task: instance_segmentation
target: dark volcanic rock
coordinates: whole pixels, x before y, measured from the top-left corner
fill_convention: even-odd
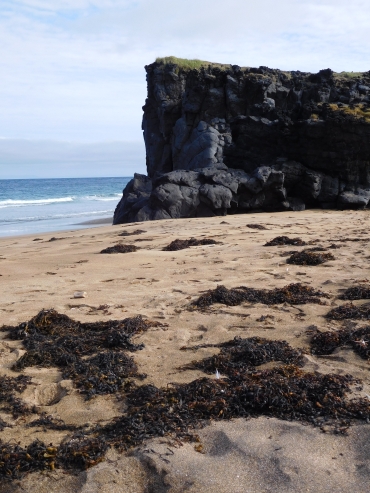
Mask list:
[[[233,66],[205,65],[198,70],[191,70],[175,64],[157,62],[146,67],[148,88],[148,97],[144,107],[143,128],[146,147],[148,176],[138,175],[128,184],[116,209],[114,219],[115,224],[142,220],[205,216],[263,210],[302,210],[306,207],[344,208],[363,208],[369,205],[370,195],[370,71],[354,77],[334,73],[329,69],[313,74],[298,72],[284,72],[263,67],[256,69]]]

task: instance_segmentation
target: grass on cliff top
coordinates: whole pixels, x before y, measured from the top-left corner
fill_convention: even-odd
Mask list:
[[[334,76],[334,77],[338,78],[342,77],[343,78],[353,79],[354,78],[361,77],[363,76],[363,72],[355,72],[341,71],[343,72],[336,73],[335,71]]]
[[[190,59],[180,58],[173,56],[169,56],[165,57],[156,57],[156,63],[165,65],[172,64],[176,65],[180,68],[186,70],[199,70],[202,68],[218,68],[224,70],[230,68],[232,64],[227,64],[217,63],[196,59]],[[340,72],[334,72],[334,78],[341,78],[352,79],[362,77],[364,73],[362,72],[355,72],[344,71]],[[290,71],[280,71],[284,74],[290,79],[292,75]],[[240,67],[244,69],[248,67]]]
[[[351,115],[357,118],[363,118],[368,122],[370,122],[370,109],[367,108],[363,105],[361,105],[351,108],[347,106],[341,107],[341,108],[336,105],[338,104],[329,104],[330,108],[334,111],[339,111],[343,113]]]
[[[183,69],[188,70],[194,70],[192,69],[198,70],[204,67],[206,68],[210,66],[211,68],[217,67],[223,69],[230,68],[231,64],[226,64],[214,63],[197,59],[191,59],[193,60],[187,59],[179,58],[172,56],[166,57],[156,57],[156,63],[166,65],[170,64],[174,64]]]

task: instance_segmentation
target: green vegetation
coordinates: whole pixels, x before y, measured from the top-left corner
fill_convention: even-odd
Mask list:
[[[338,111],[346,114],[351,115],[357,118],[362,118],[366,120],[368,122],[370,122],[370,109],[363,105],[359,105],[352,108],[348,106],[340,107],[339,108],[337,104],[331,104],[329,105],[331,109],[331,110],[335,112]]]
[[[197,59],[192,59],[192,60],[174,57],[175,56],[169,56],[167,57],[160,57],[156,58],[156,63],[166,65],[170,64],[174,64],[183,69],[188,70],[194,70],[192,69],[198,70],[202,68],[202,67],[206,68],[210,67],[214,68],[217,67],[221,69],[225,69],[231,66],[227,64],[214,63]]]
[[[363,75],[363,72],[351,72],[343,71],[339,73],[334,73],[334,77],[339,78],[344,78],[351,79],[364,76]]]

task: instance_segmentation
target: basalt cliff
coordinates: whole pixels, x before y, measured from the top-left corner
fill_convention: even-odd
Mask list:
[[[287,72],[265,67],[253,68],[203,63],[195,68],[188,67],[184,62],[169,59],[146,66],[148,95],[144,108],[143,129],[146,148],[147,176],[136,174],[123,191],[123,196],[114,213],[114,224],[157,219],[220,215],[258,211],[302,210],[313,207],[332,208],[363,208],[368,206],[370,199],[370,73],[334,73],[330,68],[314,74],[295,71]]]

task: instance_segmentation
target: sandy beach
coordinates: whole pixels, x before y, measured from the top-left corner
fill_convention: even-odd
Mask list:
[[[350,287],[368,283],[370,279],[369,246],[369,211],[333,211],[313,210],[298,213],[269,213],[158,221],[16,237],[0,238],[1,325],[15,326],[32,318],[42,309],[53,309],[81,322],[118,320],[139,315],[159,323],[133,339],[134,344],[144,343],[144,349],[131,354],[140,372],[148,376],[138,385],[149,384],[164,388],[170,383],[188,383],[207,376],[201,369],[183,369],[193,361],[199,361],[218,352],[213,346],[191,351],[179,350],[184,347],[228,342],[237,336],[287,341],[291,347],[304,349],[303,371],[321,374],[349,374],[363,381],[353,389],[352,398],[370,398],[369,363],[349,347],[338,348],[330,356],[311,355],[311,338],[314,331],[336,330],[349,326],[367,326],[364,320],[331,320],[325,317],[328,311],[346,303],[337,297]],[[157,493],[166,492],[239,493],[306,492],[365,493],[369,491],[370,469],[370,426],[363,421],[354,421],[345,433],[335,433],[299,422],[261,417],[257,418],[214,421],[197,432],[202,444],[202,454],[191,442],[182,444],[155,438],[125,453],[108,450],[105,461],[77,475],[69,475],[60,470],[26,475],[23,480],[0,483],[0,492],[94,492]],[[70,425],[104,424],[123,413],[125,402],[112,395],[102,395],[86,401],[71,380],[63,378],[59,369],[30,366],[22,372],[33,380],[20,396],[25,403]],[[247,302],[234,307],[215,303],[206,310],[189,309],[189,305],[205,292],[220,285],[230,288],[246,286],[258,289],[281,288],[292,283],[299,283],[322,291],[328,295],[321,304],[296,305],[287,303],[269,305]],[[0,418],[11,425],[0,432],[2,442],[12,440],[25,446],[37,439],[57,445],[70,433],[27,426],[37,415],[15,418],[0,410]],[[300,238],[310,246],[324,247],[335,259],[316,266],[287,264],[285,252],[304,249],[290,245],[265,247],[265,243],[281,235]],[[2,375],[18,376],[11,368],[25,352],[22,340],[10,340],[8,332],[0,332],[0,367]],[[193,247],[178,251],[162,251],[172,240],[212,238],[220,243]],[[118,243],[134,245],[139,249],[131,253],[106,255],[99,252]],[[122,231],[133,232],[139,229],[145,232],[119,237]],[[74,298],[75,292],[86,292],[86,298]],[[369,300],[355,300],[354,305],[365,305]],[[267,229],[255,229],[249,225],[262,225]]]

